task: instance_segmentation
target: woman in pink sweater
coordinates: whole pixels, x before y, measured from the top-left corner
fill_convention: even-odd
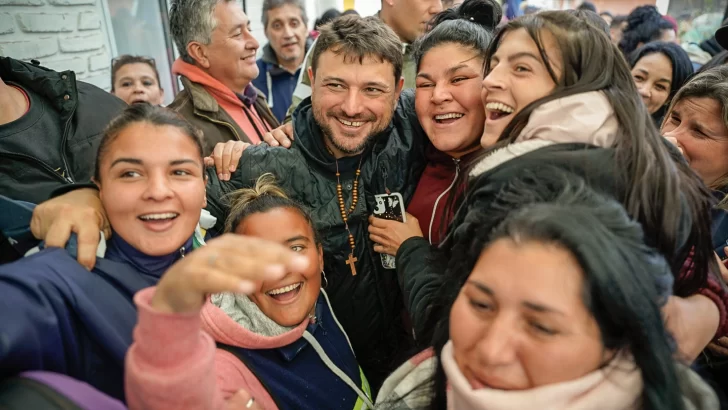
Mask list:
[[[359,367],[346,335],[332,312],[328,298],[320,285],[326,286],[321,241],[315,231],[309,214],[303,207],[290,199],[275,184],[271,174],[261,176],[254,188],[237,191],[230,197],[231,207],[225,231],[264,239],[285,245],[308,260],[308,268],[299,272],[288,272],[278,281],[250,282],[251,286],[240,287],[238,292],[215,293],[210,297],[210,276],[177,271],[163,277],[158,286],[140,291],[135,298],[139,313],[139,321],[134,334],[134,343],[127,354],[126,379],[127,398],[130,409],[232,409],[260,407],[266,409],[362,409],[372,407],[368,383]],[[246,271],[247,266],[240,266],[237,275],[243,280],[255,277]],[[210,258],[211,271],[219,261]]]

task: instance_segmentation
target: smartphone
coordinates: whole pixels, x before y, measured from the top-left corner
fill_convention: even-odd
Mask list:
[[[376,207],[374,210],[374,215],[380,218],[390,220],[395,220],[401,222],[406,222],[406,214],[402,195],[399,193],[392,193],[388,194],[383,194],[375,195]],[[396,269],[395,257],[387,254],[380,254],[382,264],[385,269]]]

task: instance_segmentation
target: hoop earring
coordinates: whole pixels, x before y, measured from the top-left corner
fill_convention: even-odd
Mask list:
[[[328,284],[328,282],[324,271],[322,269],[322,273],[324,282],[323,288],[327,288]]]

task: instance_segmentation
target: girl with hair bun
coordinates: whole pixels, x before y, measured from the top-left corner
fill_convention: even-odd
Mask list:
[[[308,260],[307,268],[300,271],[284,271],[281,264],[278,280],[257,282],[249,288],[209,295],[204,289],[202,277],[195,280],[182,275],[165,275],[156,288],[147,289],[136,296],[140,314],[134,343],[127,357],[127,393],[130,409],[231,409],[235,408],[294,409],[324,409],[335,403],[338,409],[372,408],[368,383],[360,369],[346,334],[333,313],[326,292],[321,288],[326,286],[321,242],[307,210],[289,197],[276,184],[272,174],[263,174],[253,187],[229,194],[230,212],[225,224],[226,232],[280,243]],[[188,299],[205,300],[204,304],[191,309],[180,309],[180,293]]]
[[[676,34],[674,26],[661,15],[655,6],[646,5],[635,8],[627,17],[627,25],[622,34],[622,38],[619,43],[619,47],[628,60],[632,53],[640,47],[653,41],[659,41],[676,42]]]
[[[417,72],[414,100],[417,117],[430,142],[426,150],[427,163],[407,210],[407,219],[405,223],[371,217],[369,230],[375,251],[396,256],[402,242],[410,238],[425,244],[438,245],[451,216],[445,210],[457,188],[455,184],[461,172],[481,150],[480,142],[485,120],[483,106],[480,96],[480,84],[483,79],[482,68],[486,51],[493,37],[492,33],[502,17],[500,6],[493,0],[466,0],[457,7],[440,12],[433,20],[431,29],[413,45]],[[400,98],[411,98],[411,94],[403,94]]]

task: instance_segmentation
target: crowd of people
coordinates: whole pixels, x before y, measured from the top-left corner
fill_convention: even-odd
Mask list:
[[[615,16],[586,2],[575,10],[526,12],[493,0],[386,0],[376,17],[327,10],[309,33],[308,14],[301,0],[264,0],[262,20],[268,42],[260,52],[243,7],[235,0],[172,0],[168,25],[181,56],[171,68],[185,87],[166,108],[155,60],[127,54],[112,60],[111,93],[76,80],[73,71],[57,72],[6,56],[0,62],[0,409],[55,408],[64,403],[95,409],[525,409],[637,409],[712,410],[728,406],[728,267],[728,100],[728,24],[689,44],[679,44],[679,26],[652,6],[639,6],[628,16]],[[715,54],[711,61],[696,59],[694,46]]]

